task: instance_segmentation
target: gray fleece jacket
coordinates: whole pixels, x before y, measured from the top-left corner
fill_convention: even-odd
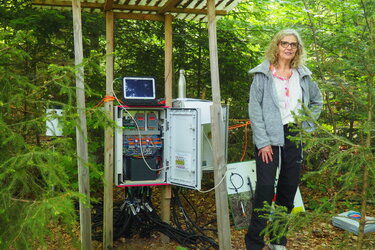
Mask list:
[[[249,113],[253,135],[253,140],[255,145],[259,149],[269,145],[280,146],[284,146],[284,133],[280,110],[278,106],[278,99],[271,72],[270,71],[270,61],[265,61],[253,69],[248,72],[255,74],[250,90]],[[301,66],[296,69],[299,74],[302,93],[302,99],[303,106],[310,110],[311,114],[311,119],[317,119],[320,115],[323,104],[322,95],[316,83],[311,80],[311,72],[306,66]],[[307,131],[313,131],[315,128],[313,122],[311,121],[302,121],[302,127]]]

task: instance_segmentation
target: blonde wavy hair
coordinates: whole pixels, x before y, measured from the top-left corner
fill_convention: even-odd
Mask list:
[[[285,29],[280,31],[273,37],[273,38],[269,44],[268,47],[265,52],[265,59],[269,60],[270,62],[276,66],[277,66],[278,62],[279,48],[278,46],[280,42],[284,37],[292,35],[297,39],[298,47],[297,45],[297,50],[295,56],[292,60],[291,62],[291,66],[292,68],[296,68],[303,65],[305,60],[305,50],[303,44],[303,42],[299,34],[296,30],[292,29]]]

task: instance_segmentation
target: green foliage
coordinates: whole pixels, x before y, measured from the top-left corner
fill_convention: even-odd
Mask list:
[[[272,35],[278,30],[289,27],[296,29],[300,32],[305,42],[308,54],[307,66],[313,71],[313,75],[323,92],[325,100],[324,109],[318,124],[318,130],[313,134],[304,133],[303,138],[307,155],[306,164],[306,172],[303,180],[306,187],[318,197],[316,201],[308,201],[307,207],[312,209],[305,218],[297,220],[299,225],[308,224],[314,216],[324,217],[335,214],[343,209],[354,208],[361,209],[355,204],[363,200],[372,199],[375,191],[373,181],[374,177],[374,122],[373,118],[374,74],[374,20],[375,6],[373,1],[288,0],[286,1],[259,1],[247,2],[237,7],[238,12],[233,13],[237,20],[249,21],[245,30],[252,30],[252,40],[259,40],[259,44],[264,48]]]
[[[0,233],[0,248],[30,249],[41,248],[47,249],[52,242],[55,247],[66,245],[77,248],[77,237],[74,233],[77,229],[77,212],[75,206],[79,198],[83,198],[78,193],[77,161],[75,139],[75,129],[77,124],[75,102],[75,71],[72,51],[71,16],[65,12],[47,11],[43,12],[26,10],[22,9],[1,9],[6,15],[1,16],[0,41],[0,143],[0,172],[0,224],[2,229]],[[93,192],[97,194],[94,199],[100,196],[102,188],[102,173],[100,169],[102,161],[98,156],[103,147],[103,126],[111,123],[101,109],[92,109],[88,114],[90,162],[88,164]],[[59,118],[63,125],[63,137],[46,137],[46,108],[57,107],[64,109],[63,116]],[[88,82],[103,78],[103,67],[99,65],[105,58],[92,50],[91,57],[84,61]],[[89,110],[102,99],[102,94],[97,93],[98,86],[91,88],[89,83],[86,88],[87,104]],[[15,11],[19,15],[9,15]]]
[[[291,215],[287,213],[287,208],[283,206],[279,206],[275,204],[270,205],[265,202],[263,208],[261,209],[256,209],[261,213],[260,217],[269,220],[270,222],[267,226],[261,233],[261,234],[269,236],[269,241],[274,241],[277,243],[279,239],[283,236],[287,235],[288,227],[288,220],[292,217]]]
[[[56,141],[47,141],[39,146],[34,144],[26,143],[27,137],[15,128],[21,124],[13,124],[8,120],[8,124],[4,123],[4,119],[0,119],[0,134],[1,140],[0,149],[2,153],[0,159],[0,198],[1,202],[0,213],[0,223],[5,230],[0,231],[0,248],[5,249],[12,247],[16,249],[33,249],[36,241],[42,246],[46,247],[46,236],[52,238],[61,236],[61,232],[50,230],[60,224],[66,225],[66,231],[71,233],[76,221],[76,213],[73,204],[78,197],[77,193],[71,187],[68,174],[66,170],[76,165],[73,156],[74,152],[69,145],[69,138]],[[36,120],[30,123],[37,124]],[[39,122],[44,121],[39,118]]]
[[[308,53],[307,63],[324,94],[325,104],[316,134],[303,134],[307,154],[306,173],[303,182],[307,189],[319,194],[318,201],[311,201],[306,205],[315,210],[303,215],[294,215],[286,220],[291,230],[297,230],[318,216],[325,219],[342,207],[350,208],[350,200],[359,201],[366,168],[369,180],[374,180],[374,130],[373,105],[374,83],[374,1],[290,0],[280,1],[258,0],[241,2],[234,11],[219,19],[217,28],[221,91],[222,101],[229,105],[231,126],[239,123],[248,118],[248,96],[251,79],[246,72],[261,62],[264,49],[275,32],[286,27],[296,28],[303,36]],[[76,111],[75,106],[75,75],[71,11],[64,11],[31,9],[28,0],[2,1],[0,8],[0,149],[2,153],[0,157],[0,225],[12,229],[0,233],[0,247],[31,248],[38,243],[45,244],[48,235],[52,237],[50,228],[60,226],[69,233],[75,222],[73,204],[77,198],[77,172],[75,146]],[[89,157],[91,190],[95,198],[101,199],[103,154],[103,127],[112,125],[102,110],[94,107],[104,97],[105,73],[105,33],[103,16],[83,11],[83,38]],[[115,33],[115,80],[127,75],[144,75],[157,77],[158,97],[164,97],[164,28],[162,22],[116,20]],[[187,96],[193,98],[211,99],[211,91],[207,24],[202,22],[173,21],[173,80],[177,83],[179,69],[185,69],[187,84]],[[246,160],[252,157],[251,130],[246,143],[244,128],[229,130],[229,162],[239,161],[243,155],[243,146],[247,148]],[[59,106],[63,108],[65,114],[60,118],[64,126],[64,138],[48,138],[44,136],[46,116],[45,108]],[[122,90],[121,81],[114,81],[114,90],[119,98]],[[366,194],[368,198],[374,197],[374,184],[370,181]],[[282,212],[273,215],[282,217]]]

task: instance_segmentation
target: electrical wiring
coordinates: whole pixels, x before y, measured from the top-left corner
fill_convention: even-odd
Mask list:
[[[202,193],[205,193],[210,192],[216,189],[223,181],[225,179],[228,172],[228,170],[226,170],[223,176],[217,185],[216,184],[213,188],[206,190],[196,190]]]
[[[215,231],[216,233],[216,230],[211,228],[204,228],[207,226],[211,224],[216,223],[216,219],[214,219],[202,225],[201,228],[205,231]]]
[[[113,218],[114,236],[113,234],[114,239],[118,239],[128,231],[132,223],[132,217],[128,216],[125,210],[120,208],[122,203],[118,202],[114,204],[113,211]],[[102,234],[101,230],[103,226],[103,203],[93,203],[92,216],[92,227],[93,237],[92,235],[93,240],[100,241],[102,240]]]
[[[182,205],[182,203],[180,199],[178,198],[179,205],[184,216],[184,218],[186,222],[186,224],[189,228],[191,232],[194,232],[194,228],[198,230],[202,235],[205,235],[203,231],[197,224],[192,221],[189,215],[186,210]],[[178,195],[176,192],[175,195]],[[196,212],[195,208],[194,211]]]
[[[240,161],[244,161],[243,160],[246,154],[247,142],[247,131],[249,124],[250,126],[250,121],[248,120],[238,120],[241,121],[245,121],[245,124],[240,124],[234,125],[229,127],[228,130],[237,129],[235,128],[245,127],[245,140],[244,151]],[[228,172],[228,170],[227,169],[225,173],[223,176],[217,185],[216,185],[212,188],[208,190],[198,190],[199,192],[204,193],[210,192],[216,189],[222,182],[225,179]],[[203,133],[205,138],[208,142],[208,143],[210,147],[212,151],[213,149],[212,145],[209,139],[205,133]]]
[[[251,123],[246,123],[245,130],[244,129],[245,138],[244,151],[242,156],[240,160],[241,161],[243,161],[245,157],[248,143],[248,125]]]
[[[228,130],[231,130],[236,129],[241,127],[245,127],[244,132],[245,140],[244,147],[243,145],[244,150],[242,156],[240,160],[242,162],[244,159],[246,155],[247,148],[248,142],[248,126],[250,125],[250,121],[245,119],[232,119],[232,120],[240,122],[246,122],[243,124],[236,124],[228,127]]]
[[[180,194],[179,189],[173,189],[172,205],[173,209],[172,214],[172,222],[179,221],[173,225],[163,222],[157,214],[155,209],[151,201],[152,191],[150,187],[132,187],[125,189],[125,200],[114,203],[113,211],[113,236],[115,241],[122,237],[130,237],[137,234],[143,237],[150,237],[151,233],[158,232],[164,234],[172,240],[177,242],[181,245],[190,249],[218,249],[218,244],[212,238],[207,236],[204,232],[209,230],[214,231],[214,229],[203,228],[213,222],[206,223],[203,227],[199,227],[196,222],[192,220],[189,214],[185,208],[180,198]],[[93,239],[99,241],[103,240],[102,239],[103,203],[93,203],[92,225]],[[193,205],[186,196],[184,198],[192,209]],[[183,214],[183,225],[181,222],[179,214],[177,210]],[[197,211],[194,211],[196,219],[198,218]],[[77,214],[79,209],[77,205]]]
[[[140,139],[139,140],[139,146],[142,158],[144,162],[149,170],[154,171],[156,172],[164,169],[165,167],[154,169],[148,164],[146,159],[144,155],[142,144],[142,139],[139,126],[134,117],[119,101],[119,100],[113,91],[113,94],[120,107],[123,111],[127,112],[127,113],[131,118],[134,122],[137,128],[138,135]]]
[[[185,223],[189,223],[191,225],[185,225],[189,230],[189,234],[184,234],[182,241],[180,243],[185,246],[191,248],[196,249],[197,245],[201,245],[201,249],[205,249],[208,247],[202,248],[202,243],[204,247],[207,243],[209,247],[217,249],[218,247],[215,241],[211,238],[206,236],[203,232],[203,230],[198,227],[195,223],[190,220],[190,217],[185,209],[182,205],[181,201],[178,194],[179,194],[177,190],[174,190],[173,194],[173,201],[175,209],[177,207],[176,206],[182,211],[184,219],[185,219]],[[194,227],[199,230],[198,231],[194,230]],[[174,213],[174,218],[176,215],[176,213]]]
[[[185,222],[185,225],[189,230],[192,234],[191,237],[198,241],[203,240],[207,242],[211,245],[211,247],[217,248],[218,247],[216,243],[209,237],[203,232],[209,230],[197,225],[197,223],[192,220],[189,214],[183,205],[179,195],[180,193],[180,189],[178,188],[174,188],[173,191],[173,195],[172,204],[173,209],[179,208]],[[183,195],[184,199],[188,202],[189,206],[193,209],[194,213],[197,214],[197,212],[195,208],[187,198],[187,197]],[[174,212],[174,216],[176,216],[175,210]]]
[[[238,173],[236,173],[232,172],[229,179],[230,179],[231,185],[232,183],[233,188],[231,187],[228,188],[233,189],[234,189],[237,194],[238,192],[238,190],[241,189],[244,184],[244,180],[242,176]],[[241,185],[238,186],[240,187],[236,187],[232,179],[233,175],[234,177],[235,175],[240,177],[241,181]]]
[[[195,219],[197,222],[198,218],[198,214],[196,209],[186,196],[185,194],[181,192],[182,196],[184,199],[189,205],[194,212],[195,215]]]
[[[172,204],[174,205],[174,209],[178,208],[181,214],[182,214],[182,218],[185,223],[186,229],[184,230],[188,230],[190,232],[194,232],[193,226],[191,225],[189,216],[188,216],[186,211],[182,204],[181,200],[179,198],[177,189],[174,189],[173,192],[173,197]],[[179,224],[178,225],[179,228],[182,229],[182,225],[179,221],[178,213],[174,213],[174,215],[178,217],[176,217]]]

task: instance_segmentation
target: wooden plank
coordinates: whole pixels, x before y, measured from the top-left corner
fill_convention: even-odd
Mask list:
[[[115,19],[127,19],[140,20],[144,20],[159,21],[164,22],[164,16],[160,15],[153,14],[149,14],[131,13],[120,13],[116,12],[115,15]]]
[[[215,4],[215,0],[207,0],[208,14],[208,24],[209,42],[210,60],[211,80],[212,88],[213,104],[211,107],[211,117],[213,148],[214,176],[215,186],[218,185],[215,191],[215,195],[218,229],[219,249],[231,249],[231,241],[230,226],[227,193],[226,182],[224,181],[219,184],[221,180],[224,176],[226,171],[225,146],[225,141],[223,132],[223,128],[220,89],[218,57],[217,42],[216,27]]]
[[[70,1],[63,1],[55,2],[57,1],[39,0],[33,0],[32,3],[34,5],[50,6],[63,7],[72,7],[72,5]],[[103,9],[104,4],[93,3],[89,2],[82,2],[80,6],[82,8],[94,8]]]
[[[111,9],[113,8],[113,4],[114,0],[106,0],[104,4],[104,9],[103,7],[104,11],[112,10]]]
[[[194,14],[198,14],[205,15],[207,14],[207,10],[205,9],[199,9],[187,8],[181,9],[183,8],[171,8],[170,11],[172,13],[181,13]],[[215,13],[218,16],[223,16],[227,14],[227,11],[223,10],[216,10]]]
[[[87,199],[81,198],[79,202],[80,208],[80,222],[81,244],[81,249],[91,249],[91,220],[90,197],[89,172],[88,165],[88,155],[87,134],[87,130],[85,106],[84,69],[82,65],[83,57],[82,32],[81,13],[80,0],[72,0],[73,20],[74,43],[75,59],[75,64],[78,68],[76,75],[76,94],[77,102],[78,122],[76,128],[77,151],[78,165],[78,176],[79,192],[84,195]]]
[[[162,198],[161,209],[161,218],[163,222],[169,223],[170,221],[170,202],[172,194],[171,193],[171,186],[169,185],[167,185],[162,187],[162,191],[161,194]]]
[[[113,149],[114,147],[113,130],[112,126],[106,126],[105,130],[104,151],[104,205],[103,209],[104,214],[103,221],[103,249],[111,249],[113,246],[113,166]],[[114,13],[111,11],[107,11],[106,14],[106,96],[113,96],[113,88],[114,66],[114,58],[113,54],[114,50]],[[109,119],[113,119],[113,101],[105,102],[105,106],[106,113]]]
[[[181,2],[181,0],[168,0],[160,9],[158,12],[158,14],[163,14],[169,11],[170,11],[171,8],[176,7],[177,4]]]
[[[132,11],[142,11],[153,12],[158,13],[162,11],[162,7],[154,6],[137,5],[117,4],[112,4],[112,10],[127,11],[131,10]],[[193,14],[199,14],[204,15],[208,14],[206,9],[180,8],[170,7],[167,12],[182,14],[180,13]],[[33,0],[32,3],[34,5],[46,6],[65,7],[71,7],[71,3],[69,1],[57,2],[46,1],[38,0]],[[81,5],[82,8],[101,9],[109,8],[110,5],[106,6],[103,4],[86,2],[82,2]],[[223,10],[216,10],[215,13],[219,16],[223,16],[227,14],[227,11]],[[151,19],[143,19],[146,20],[153,20]]]
[[[169,224],[170,222],[170,216],[171,214],[170,209],[170,205],[172,194],[172,187],[169,185],[165,186],[162,186],[161,195],[161,217],[162,221]],[[169,237],[163,234],[161,234],[161,241],[162,243],[166,243],[170,242],[170,241]]]
[[[220,91],[219,72],[218,57],[217,43],[216,24],[216,17],[214,12],[215,8],[214,3],[215,5],[214,0],[207,0],[208,14],[208,25],[209,41],[210,63],[211,77],[212,91],[212,95],[214,104],[220,104],[221,100]]]
[[[114,4],[113,7],[113,9],[118,10],[132,10],[147,11],[151,11],[156,12],[161,8],[157,6],[153,6],[137,5],[130,5],[118,4]]]
[[[165,16],[165,93],[166,105],[171,107],[172,103],[172,81],[173,77],[172,58],[172,24],[173,16],[169,14],[168,14],[166,15]]]
[[[172,82],[173,78],[172,57],[172,23],[173,19],[172,15],[168,14],[165,17],[165,94],[166,106],[172,106]],[[171,193],[171,186],[163,186],[161,196],[161,217],[164,222],[170,223],[170,203],[172,194]],[[169,238],[162,234],[162,242],[167,243],[169,240]]]
[[[215,187],[224,177],[226,170],[225,147],[225,136],[223,132],[224,130],[223,126],[224,124],[222,120],[223,114],[221,105],[218,105],[214,103],[211,107],[211,121],[213,153],[214,175],[214,179]],[[228,197],[226,183],[225,181],[222,181],[220,185],[215,189],[215,198],[217,218],[218,231],[219,245],[219,249],[231,249],[231,241],[230,222],[229,218]]]

